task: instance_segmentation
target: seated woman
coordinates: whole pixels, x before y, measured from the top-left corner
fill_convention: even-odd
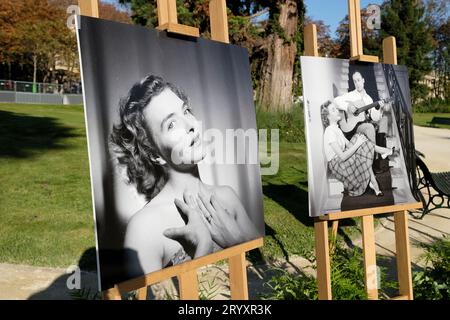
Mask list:
[[[129,183],[135,184],[138,192],[144,195],[148,202],[142,209],[133,215],[127,226],[124,245],[126,249],[128,258],[126,267],[129,276],[133,277],[159,270],[167,266],[175,264],[211,253],[219,247],[224,248],[246,241],[257,238],[259,234],[234,190],[228,186],[210,186],[201,181],[197,165],[206,155],[201,135],[199,122],[194,115],[185,94],[173,85],[156,76],[149,75],[130,89],[128,96],[120,103],[120,124],[112,126],[111,145],[119,164],[126,166]]]
[[[346,139],[342,131],[338,126],[338,122],[341,118],[340,113],[332,101],[327,101],[321,107],[321,117],[323,125],[325,129],[324,136],[324,149],[329,169],[336,178],[344,184],[344,188],[349,196],[359,196],[364,193],[368,185],[374,191],[377,196],[383,196],[383,192],[379,188],[372,166],[374,159],[374,152],[380,153],[383,159],[394,153],[394,148],[390,149],[377,146],[364,135],[359,133],[355,134],[350,141]]]

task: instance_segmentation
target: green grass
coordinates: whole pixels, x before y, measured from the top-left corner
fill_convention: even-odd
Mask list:
[[[310,256],[313,249],[313,243],[314,235],[312,226],[313,220],[309,218],[308,207],[307,179],[306,156],[306,147],[304,143],[292,143],[282,142],[280,145],[280,168],[278,174],[274,176],[263,176],[264,210],[266,226],[266,232],[265,245],[262,250],[263,255],[267,258],[286,257],[295,254],[303,256]]]
[[[88,160],[83,109],[81,106],[41,105],[18,105],[0,104],[0,184],[2,191],[0,195],[0,262],[34,265],[66,267],[77,262],[84,252],[95,245]]]
[[[450,118],[450,113],[414,113],[413,116],[414,123],[415,125],[429,127],[428,121],[429,122],[431,121],[433,117],[443,117]],[[436,125],[436,127],[450,129],[450,125]]]

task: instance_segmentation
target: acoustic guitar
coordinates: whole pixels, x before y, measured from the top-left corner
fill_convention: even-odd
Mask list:
[[[357,108],[354,113],[349,113],[342,111],[343,115],[339,123],[341,130],[345,133],[351,132],[355,128],[358,123],[366,120],[365,112],[373,108],[374,108],[371,114],[372,120],[377,121],[381,119],[383,110],[381,108],[381,101],[385,104],[392,102],[392,98],[387,98],[372,103],[367,105],[361,100],[353,101],[346,101],[349,103],[353,103]]]

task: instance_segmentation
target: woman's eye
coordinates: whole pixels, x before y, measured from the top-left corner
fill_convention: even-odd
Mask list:
[[[184,112],[185,115],[190,114],[192,114],[192,112],[190,108],[186,108]]]
[[[170,130],[174,128],[175,122],[173,121],[171,121],[168,126],[168,130]]]

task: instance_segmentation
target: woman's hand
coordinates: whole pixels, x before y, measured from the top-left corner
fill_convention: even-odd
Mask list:
[[[246,240],[237,222],[236,217],[222,206],[217,199],[215,195],[211,195],[210,199],[201,191],[197,200],[197,204],[205,219],[208,228],[214,241],[223,248],[226,248],[242,242]]]
[[[355,143],[358,147],[362,145],[362,144],[368,140],[366,136],[362,134],[359,134],[356,140],[356,143]]]
[[[185,227],[165,229],[163,235],[180,243],[188,255],[189,255],[193,258],[199,257],[211,253],[213,250],[213,245],[210,232],[203,219],[202,214],[196,205],[192,200],[192,196],[185,192],[184,197],[184,202],[178,199],[174,201],[177,208],[187,221]]]

